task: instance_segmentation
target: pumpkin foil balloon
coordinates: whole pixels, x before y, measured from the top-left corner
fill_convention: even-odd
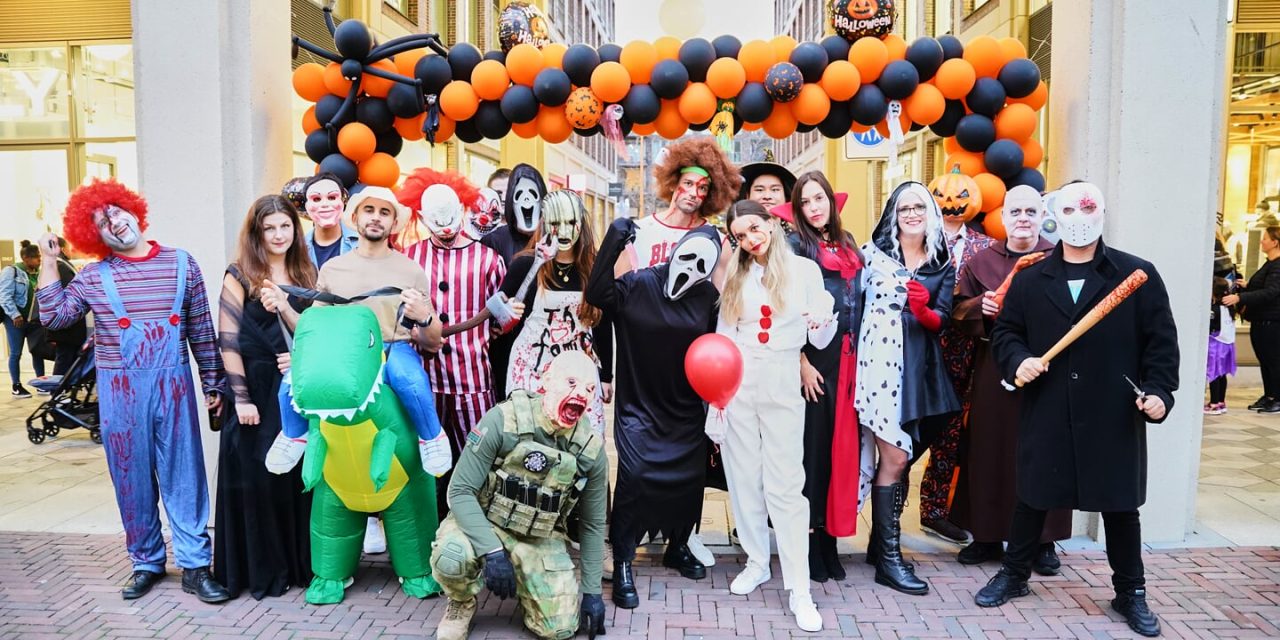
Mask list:
[[[939,175],[927,186],[945,218],[959,218],[966,223],[974,219],[982,209],[982,198],[980,188],[974,179],[960,172],[958,165],[951,172]]]
[[[590,129],[598,124],[603,112],[603,104],[595,95],[589,87],[580,87],[572,92],[565,105],[566,118],[575,129]]]
[[[895,20],[895,14],[893,0],[831,0],[830,5],[831,24],[835,32],[850,42],[865,37],[883,37],[892,32]]]
[[[787,103],[795,100],[799,95],[804,83],[803,74],[797,66],[788,62],[778,62],[768,70],[765,81],[765,90],[769,97],[776,102]]]
[[[500,13],[498,27],[499,40],[503,52],[508,52],[518,44],[530,44],[540,49],[551,42],[548,21],[539,8],[526,2],[512,2]]]

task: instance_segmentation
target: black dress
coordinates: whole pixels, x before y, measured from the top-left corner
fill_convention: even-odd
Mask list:
[[[243,426],[233,411],[220,432],[213,566],[215,576],[234,596],[246,589],[256,599],[282,595],[292,586],[304,587],[311,580],[310,539],[311,493],[303,493],[300,465],[288,474],[276,475],[265,468],[265,456],[282,427],[277,398],[282,376],[277,367],[276,354],[289,351],[276,315],[267,311],[259,300],[249,300],[243,307],[224,290],[220,308],[220,343],[233,391],[259,408],[260,424]],[[233,266],[227,272],[242,280]],[[291,297],[289,302],[297,309],[302,305]]]

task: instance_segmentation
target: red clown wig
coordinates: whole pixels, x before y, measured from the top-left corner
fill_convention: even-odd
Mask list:
[[[103,259],[113,252],[102,242],[93,214],[110,204],[133,214],[137,218],[140,231],[147,230],[147,203],[140,195],[114,180],[102,180],[95,178],[90,184],[79,187],[70,196],[63,217],[63,234],[70,245],[81,253]]]
[[[468,211],[474,210],[480,190],[464,177],[455,172],[442,172],[427,168],[421,168],[416,170],[406,178],[397,193],[398,202],[412,210],[409,221],[404,232],[397,237],[395,241],[398,247],[406,247],[424,239],[422,232],[421,198],[426,189],[436,184],[443,184],[451,188],[457,195],[463,207]]]

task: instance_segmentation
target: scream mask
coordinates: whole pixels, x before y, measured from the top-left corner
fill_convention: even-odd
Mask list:
[[[566,430],[574,428],[585,413],[590,403],[599,391],[599,380],[597,367],[590,357],[580,351],[566,351],[553,359],[542,378],[543,393],[542,404],[544,414],[557,429]]]
[[[502,207],[500,196],[495,190],[483,187],[480,191],[480,197],[475,201],[473,213],[470,218],[469,223],[470,229],[477,239],[495,230],[501,221]]]
[[[709,279],[719,260],[721,244],[714,238],[714,233],[709,230],[704,232],[699,228],[686,234],[676,246],[671,255],[664,292],[665,296],[672,301],[677,300],[699,283]]]
[[[1059,233],[1062,242],[1073,247],[1086,247],[1097,241],[1102,235],[1105,217],[1105,204],[1101,191],[1093,184],[1080,182],[1066,185],[1058,191],[1052,200]]]
[[[332,180],[324,179],[313,182],[307,189],[306,194],[305,212],[307,216],[318,228],[331,228],[338,225],[343,213],[345,204],[344,191],[341,185]]]
[[[548,194],[543,200],[541,208],[546,209],[542,219],[543,237],[554,238],[554,248],[558,251],[565,251],[571,249],[579,238],[582,220],[585,215],[585,206],[579,196],[574,191],[558,190]]]
[[[113,204],[109,204],[94,213],[94,221],[98,228],[100,237],[103,243],[113,251],[120,252],[132,250],[141,242],[142,237],[138,219],[134,214]]]
[[[521,233],[532,234],[538,227],[541,216],[541,201],[543,197],[543,191],[538,182],[531,178],[523,176],[514,182],[511,188],[510,205],[514,208],[515,218],[515,226]]]
[[[435,184],[428,187],[423,193],[420,200],[420,210],[424,223],[433,237],[446,246],[452,244],[462,229],[465,218],[465,212],[456,192],[445,184]]]

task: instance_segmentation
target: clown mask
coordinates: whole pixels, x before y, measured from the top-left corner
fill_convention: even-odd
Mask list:
[[[133,249],[141,242],[142,237],[138,220],[134,214],[113,204],[109,204],[94,213],[94,221],[98,229],[100,237],[105,245],[113,251],[118,252],[125,252]]]
[[[545,415],[556,429],[567,430],[574,428],[586,412],[591,402],[599,391],[598,369],[590,357],[580,351],[566,351],[552,360],[547,370],[542,376],[543,386],[542,406]]]
[[[515,184],[512,204],[515,212],[515,226],[521,233],[532,234],[538,227],[541,216],[541,201],[542,195],[537,183],[532,179],[523,177]]]
[[[720,258],[720,244],[706,234],[695,231],[689,233],[676,245],[669,263],[667,279],[664,289],[665,296],[670,300],[677,300],[701,282],[709,279]]]
[[[464,209],[455,191],[445,184],[435,184],[428,187],[421,196],[420,205],[424,223],[434,238],[444,245],[452,244],[462,229],[465,219]]]
[[[469,219],[470,231],[474,237],[480,238],[496,229],[501,220],[502,212],[502,204],[498,192],[489,188],[481,188],[479,197],[474,205],[473,212]]]
[[[1062,242],[1073,247],[1086,247],[1097,241],[1102,235],[1105,218],[1105,202],[1099,189],[1092,184],[1080,182],[1067,185],[1060,189],[1052,200],[1059,233]]]
[[[585,214],[585,207],[577,194],[569,191],[560,190],[548,194],[543,201],[544,214],[542,220],[543,236],[553,240],[556,251],[566,251],[571,249],[579,238],[582,221]]]
[[[327,229],[337,226],[344,210],[343,188],[337,183],[330,180],[320,180],[311,185],[305,195],[306,200],[305,209],[307,216],[317,227]]]

